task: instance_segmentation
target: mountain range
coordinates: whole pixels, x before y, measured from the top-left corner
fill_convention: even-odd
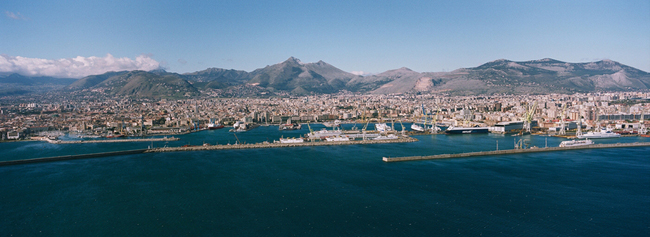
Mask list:
[[[405,67],[369,76],[359,76],[344,71],[322,61],[311,63],[303,63],[293,56],[283,62],[257,69],[251,72],[230,69],[210,68],[197,72],[181,74],[167,72],[163,70],[110,72],[99,75],[88,76],[73,82],[74,79],[56,79],[57,83],[71,83],[63,89],[70,91],[97,89],[113,95],[147,98],[175,98],[194,97],[212,91],[229,92],[228,96],[246,96],[282,94],[304,95],[311,94],[325,94],[346,91],[358,93],[384,94],[397,93],[442,93],[452,95],[515,94],[531,94],[642,90],[650,88],[650,73],[609,60],[585,63],[569,63],[547,58],[539,60],[518,62],[502,59],[486,63],[477,67],[459,69],[449,72],[417,72]],[[0,83],[14,83],[27,80],[16,80],[20,75],[0,77]],[[32,82],[48,80],[31,78]]]

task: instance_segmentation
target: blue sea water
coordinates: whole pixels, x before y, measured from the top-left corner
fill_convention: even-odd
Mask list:
[[[516,140],[525,139],[535,147],[556,146],[564,139],[538,136],[517,137],[489,134],[484,135],[440,135],[418,136],[419,141],[412,143],[207,151],[143,154],[0,167],[0,232],[4,236],[143,236],[213,235],[232,236],[267,235],[296,236],[314,235],[319,236],[481,236],[648,236],[650,231],[650,147],[585,150],[423,161],[383,163],[382,156],[407,156],[494,150],[498,141],[500,149],[512,149]],[[5,160],[147,148],[151,143],[72,144],[60,145],[37,142],[0,143],[1,160]],[[299,131],[280,131],[270,125],[234,135],[225,129],[199,132],[180,136],[181,140],[174,142],[155,142],[154,146],[170,146],[233,143],[237,141],[251,143],[276,140],[281,136],[296,137],[308,131],[306,127]],[[650,138],[626,137],[618,139],[597,140],[596,143],[643,142]],[[316,130],[323,126],[311,125]]]

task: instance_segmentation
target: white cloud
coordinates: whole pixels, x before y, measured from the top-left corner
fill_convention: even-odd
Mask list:
[[[361,71],[353,71],[349,73],[359,76],[366,76],[373,75],[373,73]]]
[[[19,12],[13,13],[14,12],[5,11],[5,15],[10,18],[16,20],[26,20],[28,19],[23,16]]]
[[[54,60],[34,58],[29,58],[17,56],[0,55],[0,72],[7,72],[16,73],[27,76],[48,76],[66,78],[79,78],[90,75],[102,74],[109,71],[140,70],[150,71],[160,68],[160,63],[146,55],[141,55],[133,59],[127,57],[117,58],[108,53],[105,57],[94,57],[96,56],[86,57],[79,56],[72,58],[58,59]]]

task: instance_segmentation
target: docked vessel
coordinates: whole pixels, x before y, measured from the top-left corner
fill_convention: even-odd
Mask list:
[[[392,128],[385,123],[378,123],[373,126],[375,126],[375,130],[381,132],[393,131],[392,130]]]
[[[615,133],[603,128],[601,131],[597,132],[588,132],[584,134],[579,135],[576,137],[581,139],[585,138],[593,139],[612,138],[618,138],[622,135]]]
[[[302,128],[302,125],[297,123],[292,123],[290,119],[288,119],[286,124],[282,124],[279,126],[279,130],[298,130]]]
[[[304,141],[304,139],[300,137],[301,138],[280,138],[280,143],[303,143]]]
[[[330,130],[324,128],[321,130],[317,131],[307,134],[307,137],[310,139],[324,139],[328,137],[341,136],[343,133],[340,129]]]
[[[416,124],[412,124],[411,127],[411,128],[413,131],[424,132],[425,129],[421,126]]]
[[[250,130],[259,126],[260,125],[254,124],[250,124],[238,121],[233,125],[233,129],[229,130],[229,132],[244,132]]]
[[[207,127],[209,130],[213,130],[217,129],[224,128],[224,125],[220,123],[209,123]]]
[[[374,140],[387,140],[398,139],[399,137],[393,134],[390,134],[386,135],[381,135],[373,139]]]
[[[451,126],[445,130],[445,133],[448,134],[467,134],[484,133],[488,133],[489,131],[490,130],[486,127],[457,127]]]
[[[348,141],[350,141],[350,138],[346,136],[335,136],[331,137],[326,137],[326,141],[331,142]]]
[[[332,122],[324,122],[323,125],[327,127],[340,127],[340,125],[341,121],[339,120],[335,120]]]
[[[579,146],[592,145],[594,144],[593,141],[589,140],[590,139],[587,139],[583,140],[576,140],[564,141],[558,146],[561,147],[570,147]]]

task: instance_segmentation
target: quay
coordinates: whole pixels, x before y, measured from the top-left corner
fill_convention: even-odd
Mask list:
[[[626,143],[604,144],[597,144],[584,146],[564,147],[554,147],[540,148],[520,149],[499,150],[491,151],[485,151],[464,153],[450,154],[445,154],[425,156],[394,157],[383,157],[383,162],[394,162],[406,161],[427,160],[444,159],[457,158],[463,158],[483,156],[506,155],[510,154],[533,153],[542,152],[563,151],[570,150],[593,149],[618,148],[633,147],[643,147],[650,146],[650,142],[638,143]]]
[[[166,138],[154,138],[132,139],[118,139],[96,140],[84,140],[70,141],[66,141],[46,139],[42,139],[40,140],[46,141],[53,144],[73,144],[94,143],[107,143],[128,142],[148,142],[169,141],[175,141],[180,140],[179,138],[171,137],[172,138],[168,138],[164,137]]]
[[[348,141],[328,142],[324,141],[318,142],[289,143],[263,143],[245,144],[223,145],[208,145],[198,146],[176,147],[166,147],[149,149],[145,152],[166,152],[189,151],[215,150],[236,149],[252,149],[269,148],[292,147],[322,146],[348,145],[367,144],[399,143],[412,142],[419,141],[415,138],[409,137],[403,137],[398,139],[376,140],[360,140]]]

